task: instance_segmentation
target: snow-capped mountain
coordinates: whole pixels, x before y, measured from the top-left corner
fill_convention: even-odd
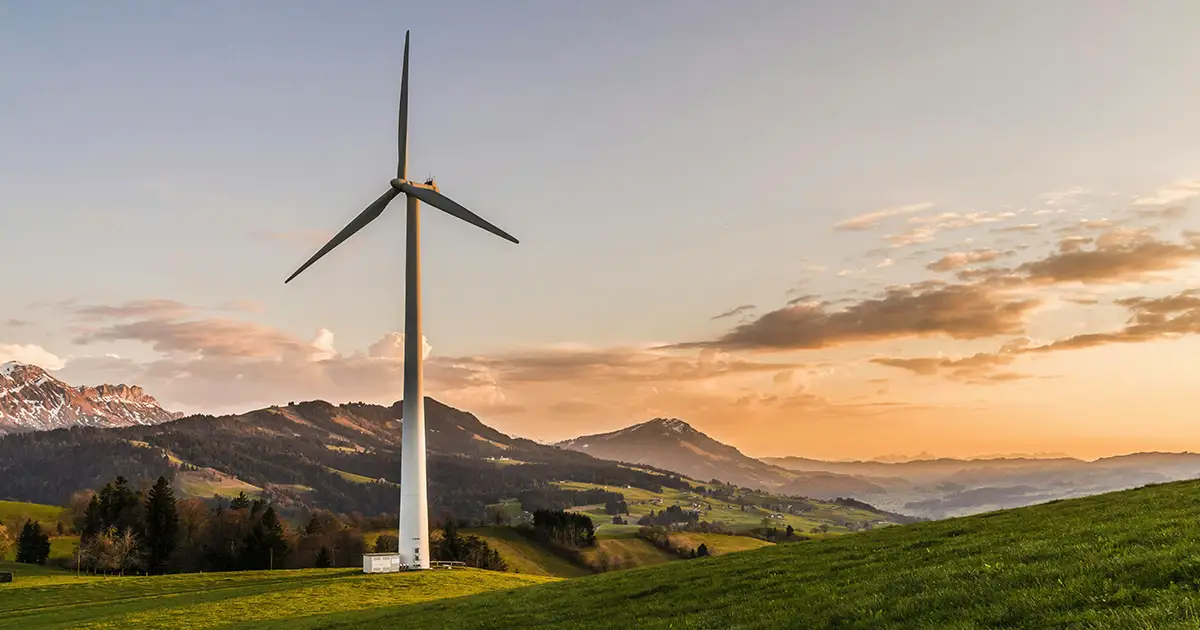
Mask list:
[[[97,387],[73,387],[51,376],[39,367],[15,362],[0,364],[0,434],[56,429],[75,426],[114,427],[156,424],[176,419],[183,415],[164,410],[155,399],[144,392],[140,387],[124,385],[101,385]]]

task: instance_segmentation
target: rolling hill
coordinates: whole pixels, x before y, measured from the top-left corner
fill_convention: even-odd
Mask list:
[[[1195,517],[1200,500],[1200,482],[1179,482],[1066,501],[768,548],[455,599],[330,615],[313,623],[322,628],[404,627],[409,628],[492,628],[496,627],[695,628],[770,629],[785,627],[893,628],[1070,627],[1107,629],[1193,627],[1200,617],[1194,605],[1200,574],[1200,520]]]

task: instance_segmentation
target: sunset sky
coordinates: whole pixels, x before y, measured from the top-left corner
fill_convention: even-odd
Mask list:
[[[135,383],[175,411],[229,413],[295,400],[391,402],[400,398],[404,222],[400,205],[286,287],[282,280],[384,189],[394,172],[396,103],[405,28],[413,30],[410,177],[436,176],[443,191],[522,240],[515,246],[432,210],[423,223],[427,392],[506,432],[545,441],[608,431],[657,416],[676,416],[749,454],[845,458],[1050,452],[1090,457],[1143,450],[1200,451],[1200,3],[1193,0],[946,2],[408,2],[0,2],[0,359],[36,363],[71,384]]]

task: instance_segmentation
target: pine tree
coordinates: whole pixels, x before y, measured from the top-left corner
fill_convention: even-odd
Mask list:
[[[253,569],[272,569],[277,562],[281,562],[288,548],[282,524],[272,506],[267,506],[263,512],[262,517],[255,522],[245,540],[244,551],[249,566]]]
[[[251,503],[249,499],[242,490],[231,502],[229,507],[233,510],[246,509],[250,507]]]
[[[96,531],[101,531],[109,527],[115,527],[119,530],[133,529],[135,531],[141,530],[142,512],[141,500],[137,493],[129,485],[128,480],[121,476],[117,476],[114,481],[104,486],[99,493],[99,515],[101,526]]]
[[[39,522],[27,520],[17,540],[17,552],[16,561],[22,563],[44,565],[49,557],[50,549],[50,538],[42,529]]]
[[[318,568],[329,568],[332,563],[329,549],[325,546],[322,546],[319,550],[315,562],[315,566]]]
[[[148,493],[145,504],[146,523],[145,534],[148,567],[149,572],[156,574],[165,572],[168,562],[178,543],[178,516],[176,503],[171,486],[164,477],[160,476]]]
[[[454,515],[449,515],[443,527],[443,535],[441,543],[441,554],[445,560],[456,561],[460,560],[463,555],[462,544],[458,532],[458,526]]]

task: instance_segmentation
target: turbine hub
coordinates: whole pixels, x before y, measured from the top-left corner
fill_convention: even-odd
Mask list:
[[[408,183],[407,180],[404,180],[396,178],[391,180],[390,185],[397,190],[401,190],[403,185]]]

